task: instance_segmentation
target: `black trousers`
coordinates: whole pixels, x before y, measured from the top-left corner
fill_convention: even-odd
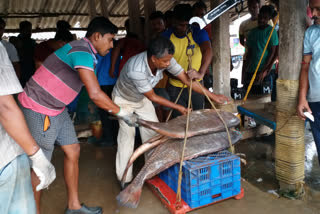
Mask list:
[[[204,108],[204,95],[198,93],[194,91],[192,91],[191,100],[192,98],[192,109],[195,110],[199,110]],[[176,87],[169,84],[168,88],[167,89],[169,95],[172,102],[176,102],[175,101],[179,94],[181,89],[180,87]],[[184,89],[177,103],[185,107],[189,106],[188,105],[189,93],[189,88],[184,88]],[[178,111],[174,110],[173,109],[172,118],[174,118],[181,115],[182,114]],[[201,82],[200,82],[201,84],[203,83]]]

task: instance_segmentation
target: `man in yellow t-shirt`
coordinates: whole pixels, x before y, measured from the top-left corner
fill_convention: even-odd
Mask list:
[[[171,40],[175,47],[175,52],[173,56],[176,60],[183,68],[186,72],[188,69],[188,58],[186,52],[188,45],[193,49],[192,63],[191,65],[192,69],[194,69],[198,72],[194,72],[194,78],[201,81],[207,70],[212,58],[212,53],[210,40],[206,31],[204,30],[200,30],[200,28],[195,26],[189,26],[189,20],[192,15],[192,9],[190,5],[186,4],[179,4],[175,6],[173,13],[173,27],[166,30],[162,35]],[[175,101],[182,87],[186,88],[183,83],[175,78],[170,76],[168,88],[167,88],[171,101]],[[204,105],[204,96],[196,92],[192,92],[192,104],[193,110],[203,109]],[[186,107],[188,103],[188,90],[184,89],[182,95],[177,103]],[[173,112],[173,118],[181,114],[176,111]],[[188,37],[190,41],[189,45]]]

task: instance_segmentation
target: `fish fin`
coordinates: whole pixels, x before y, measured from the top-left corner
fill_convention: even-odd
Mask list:
[[[129,186],[119,193],[119,194],[116,198],[119,205],[131,208],[137,208],[138,204],[139,203],[142,190],[142,189],[137,187],[132,184],[129,185]]]

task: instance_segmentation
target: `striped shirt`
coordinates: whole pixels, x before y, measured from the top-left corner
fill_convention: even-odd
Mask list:
[[[0,67],[0,96],[10,95],[22,92],[22,88],[16,75],[5,48],[0,41],[0,62],[1,60]],[[0,154],[1,152],[0,159],[0,170],[18,156],[24,153],[22,149],[8,134],[0,123]]]
[[[78,73],[77,69],[82,68],[90,70],[94,72],[96,61],[95,55],[97,52],[89,40],[85,38],[84,39],[72,42],[67,44],[50,55],[37,70],[27,83],[23,93],[19,94],[18,99],[23,106],[36,112],[50,116],[55,116],[63,112],[65,106],[72,102],[82,88],[83,84]]]
[[[144,93],[152,90],[163,77],[163,72],[165,69],[158,69],[155,76],[153,75],[148,64],[147,55],[147,51],[141,53],[130,58],[124,66],[121,72],[117,82],[113,91],[114,94],[130,101],[135,102],[141,101],[144,97]],[[184,69],[178,64],[173,57],[170,62],[170,66],[166,70],[170,73],[175,76],[179,75]]]

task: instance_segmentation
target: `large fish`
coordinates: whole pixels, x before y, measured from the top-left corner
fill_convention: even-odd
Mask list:
[[[190,120],[188,132],[188,137],[210,133],[224,131],[225,127],[220,118],[216,110],[212,109],[204,109],[202,110],[192,111],[190,115]],[[147,121],[140,119],[138,121],[139,125],[141,125],[145,127],[153,130],[162,135],[168,136],[174,138],[185,138],[185,130],[187,118],[187,115],[183,115],[164,123],[159,123],[155,122]],[[236,116],[229,112],[222,111],[218,111],[224,120],[228,128],[236,126],[241,122]]]
[[[117,195],[117,200],[120,205],[133,208],[137,207],[139,202],[143,185],[145,180],[149,179],[178,162],[180,162],[182,149],[184,140],[182,139],[169,139],[168,141],[162,144],[155,148],[155,149],[143,167],[138,174],[134,179],[130,185],[125,189]],[[184,160],[188,160],[203,155],[223,150],[229,147],[228,137],[226,132],[219,132],[217,133],[212,133],[204,135],[195,136],[188,139],[186,144]],[[237,131],[230,131],[230,136],[233,144],[237,142],[241,139],[241,134]]]

